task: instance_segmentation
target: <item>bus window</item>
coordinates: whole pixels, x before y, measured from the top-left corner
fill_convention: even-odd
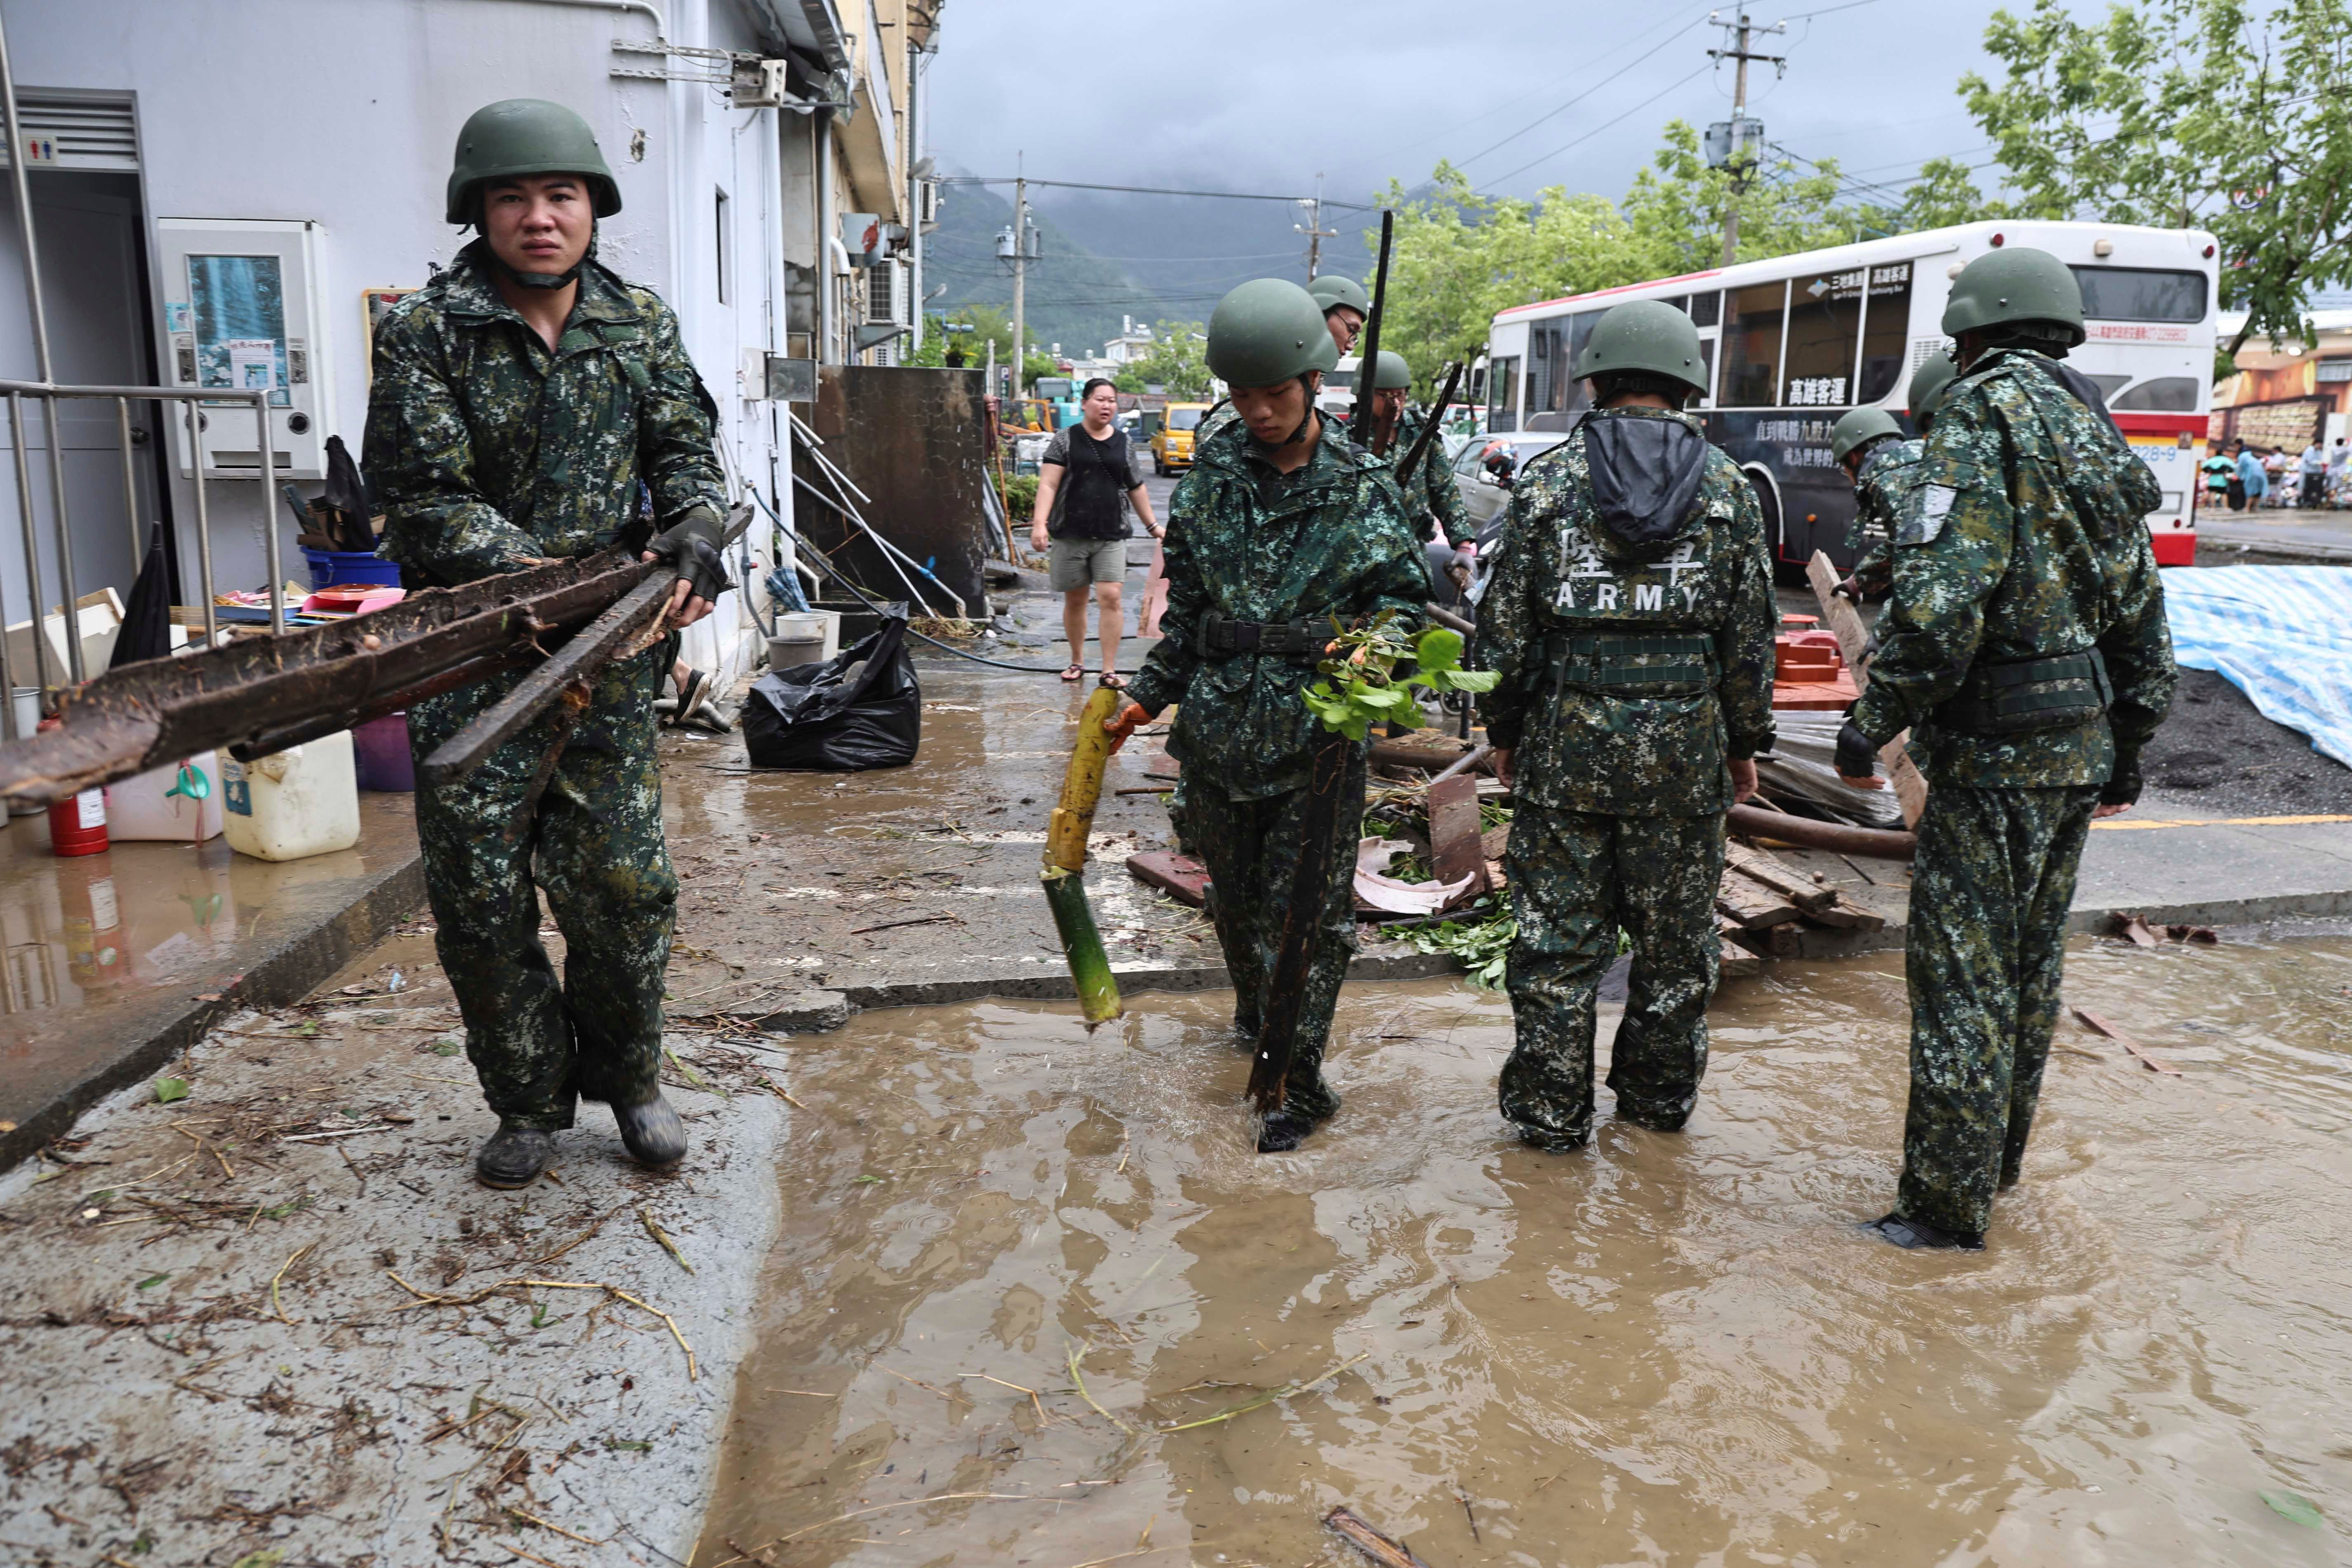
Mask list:
[[[1566,430],[1590,402],[1572,368],[1580,356],[1601,311],[1586,311],[1571,317],[1535,324],[1530,328],[1528,384],[1523,428]]]
[[[1517,429],[1519,384],[1518,380],[1519,362],[1516,356],[1494,359],[1487,373],[1489,391],[1489,429],[1499,432]]]
[[[1730,292],[1728,320],[1723,329],[1721,386],[1717,404],[1726,407],[1768,407],[1776,405],[1779,387],[1779,366],[1787,288],[1785,281],[1775,281]]]
[[[2205,275],[2192,271],[2084,266],[2070,267],[2081,289],[2086,319],[2130,321],[2202,322],[2209,308]]]
[[[1719,291],[1710,291],[1691,296],[1689,310],[1694,324],[1701,329],[1717,325],[1719,321],[1721,295]]]
[[[1713,400],[1714,373],[1717,341],[1713,339],[1703,339],[1700,343],[1703,381],[1700,390],[1700,405],[1710,405]]]
[[[2120,374],[2090,374],[2085,377],[2097,386],[2102,397],[2111,402],[2122,389],[2129,384],[2134,378],[2129,373]]]
[[[2114,400],[2111,406],[2116,410],[2137,412],[2195,412],[2199,388],[2194,377],[2158,377],[2142,383]]]
[[[1847,404],[1861,323],[1866,268],[1853,268],[1792,280],[1781,403],[1789,406],[1843,406]]]
[[[1874,265],[1871,269],[1855,403],[1874,404],[1893,393],[1904,377],[1908,345],[1912,262]]]

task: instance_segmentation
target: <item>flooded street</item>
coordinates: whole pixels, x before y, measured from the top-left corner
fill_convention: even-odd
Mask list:
[[[1334,1036],[1340,1119],[1295,1157],[1251,1153],[1239,1105],[1247,1067],[1225,1026],[1231,994],[1149,995],[1089,1039],[1068,1005],[1002,1003],[867,1013],[841,1033],[792,1041],[788,1082],[802,1105],[780,1166],[783,1219],[697,1568],[745,1560],[797,1564],[1310,1563],[1343,1560],[1317,1518],[1344,1502],[1432,1563],[2340,1563],[2352,1509],[2345,1131],[2352,1124],[2352,938],[2208,948],[2074,944],[2066,991],[2182,1068],[2159,1077],[2070,1019],[2062,1025],[2026,1182],[2003,1196],[1985,1254],[1902,1254],[1853,1228],[1888,1208],[1898,1157],[1906,1034],[1899,954],[1833,965],[1788,964],[1717,999],[1713,1067],[1688,1132],[1662,1137],[1607,1119],[1582,1153],[1542,1156],[1503,1138],[1492,1098],[1510,1025],[1503,999],[1441,981],[1349,986]],[[2301,1494],[2326,1516],[2316,1526],[2283,1516],[2263,1495]]]

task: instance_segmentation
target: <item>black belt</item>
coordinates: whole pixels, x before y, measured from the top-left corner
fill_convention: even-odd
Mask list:
[[[1711,686],[1717,676],[1714,639],[1701,636],[1652,636],[1553,633],[1544,639],[1546,662],[1560,684],[1585,687],[1639,686],[1672,684]]]
[[[1937,726],[1964,733],[2001,734],[2078,726],[2104,715],[2112,700],[2112,690],[2102,655],[2095,647],[2083,652],[1974,666],[1958,696],[1935,710]]]
[[[1311,663],[1319,659],[1332,635],[1327,624],[1306,616],[1285,622],[1253,622],[1237,620],[1213,610],[1202,616],[1196,639],[1196,653],[1204,658],[1223,659],[1246,655],[1287,658]]]

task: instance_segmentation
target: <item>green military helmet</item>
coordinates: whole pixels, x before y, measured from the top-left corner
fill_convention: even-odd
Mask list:
[[[1613,374],[1646,373],[1675,380],[1696,390],[1703,387],[1706,373],[1697,331],[1687,313],[1662,301],[1635,300],[1609,309],[1595,325],[1572,373],[1580,380]]]
[[[1322,308],[1307,290],[1284,279],[1260,279],[1243,283],[1224,295],[1209,318],[1206,360],[1211,372],[1232,387],[1269,387],[1312,371],[1330,371],[1337,363],[1338,351],[1324,322]]]
[[[1947,350],[1939,349],[1921,363],[1911,378],[1906,393],[1907,411],[1916,426],[1924,429],[1957,374],[1957,365]]]
[[[595,216],[609,217],[623,209],[619,190],[586,121],[568,107],[538,99],[511,99],[487,105],[469,117],[459,133],[446,192],[446,221],[456,225],[476,222],[475,199],[480,187],[489,183],[530,175],[570,174],[583,176],[590,186]]]
[[[1842,462],[1850,455],[1882,438],[1901,438],[1904,433],[1896,419],[1883,407],[1871,406],[1853,409],[1836,421],[1831,430],[1831,448],[1833,460]]]
[[[1939,326],[1948,338],[2012,324],[2049,323],[2060,330],[2053,335],[2073,347],[2086,338],[2080,286],[2069,268],[2053,254],[2028,247],[2012,247],[1993,251],[1969,263],[1955,280]]]
[[[1311,279],[1307,286],[1307,292],[1314,297],[1319,310],[1326,312],[1339,306],[1350,308],[1368,320],[1370,313],[1370,301],[1363,287],[1357,281],[1342,275],[1326,274]]]
[[[1409,366],[1403,356],[1387,350],[1381,350],[1378,353],[1372,385],[1374,391],[1406,390],[1411,387],[1412,376]]]

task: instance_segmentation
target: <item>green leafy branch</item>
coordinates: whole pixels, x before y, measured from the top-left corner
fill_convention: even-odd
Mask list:
[[[1357,742],[1367,739],[1371,724],[1382,721],[1405,730],[1423,727],[1415,688],[1438,692],[1483,692],[1495,687],[1498,673],[1463,669],[1464,638],[1452,629],[1435,626],[1412,635],[1403,631],[1393,616],[1384,616],[1359,627],[1346,628],[1334,620],[1335,636],[1317,670],[1323,677],[1303,692],[1304,702],[1327,728]]]

